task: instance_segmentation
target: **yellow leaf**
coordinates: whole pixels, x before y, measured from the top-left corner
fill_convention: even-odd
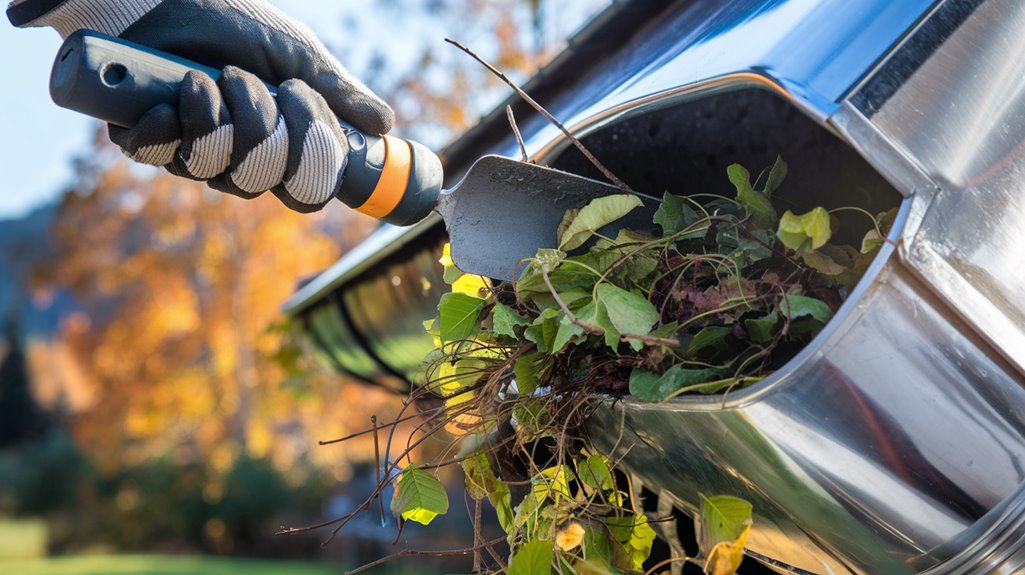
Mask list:
[[[444,267],[449,267],[454,265],[453,261],[451,257],[451,248],[450,243],[446,242],[443,247],[443,252],[442,257],[437,261]]]
[[[481,418],[472,409],[453,416],[445,423],[444,427],[446,431],[455,436],[459,437],[477,429],[481,422]],[[446,412],[458,411],[464,403],[471,401],[474,397],[474,391],[470,391],[448,398],[445,402]]]
[[[452,291],[456,293],[463,293],[471,296],[478,297],[480,290],[490,287],[489,280],[482,276],[468,274],[464,274],[452,283]]]
[[[751,529],[751,524],[748,524],[740,536],[734,541],[724,541],[717,544],[711,550],[705,563],[704,570],[707,575],[734,575],[742,562],[747,537]]]
[[[562,551],[569,551],[581,545],[585,532],[584,528],[576,522],[572,522],[557,533],[555,537],[555,543]]]

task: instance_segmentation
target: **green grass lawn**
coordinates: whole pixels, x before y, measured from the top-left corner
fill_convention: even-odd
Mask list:
[[[27,559],[0,559],[0,573],[7,575],[330,575],[340,575],[344,570],[339,566],[310,563],[207,557],[144,555],[110,555]]]

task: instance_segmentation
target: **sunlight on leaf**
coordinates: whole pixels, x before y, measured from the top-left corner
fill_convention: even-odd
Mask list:
[[[751,524],[749,523],[739,537],[734,541],[723,541],[715,545],[709,553],[704,568],[706,575],[734,575],[739,568],[743,560],[747,537],[751,529]]]
[[[706,497],[702,496],[699,514],[695,518],[699,547],[702,552],[711,559],[712,550],[721,543],[734,543],[739,542],[741,550],[752,521],[753,506],[748,502],[735,496],[720,496]]]
[[[738,164],[732,164],[727,169],[727,174],[737,191],[736,201],[750,214],[752,223],[758,227],[770,227],[775,223],[776,213],[771,203],[765,195],[758,191],[754,190],[750,181],[750,175],[747,169]]]
[[[559,250],[569,251],[581,246],[600,228],[623,217],[633,209],[643,205],[642,201],[635,195],[627,194],[615,194],[594,199],[584,207],[580,211],[567,227],[560,238]]]
[[[471,338],[479,331],[478,317],[484,306],[484,300],[461,293],[447,293],[440,298],[439,309],[440,326],[439,335],[443,342],[458,341]]]
[[[443,484],[432,474],[426,471],[418,469],[413,465],[403,470],[395,487],[395,493],[391,502],[391,510],[404,519],[427,525],[438,515],[446,513],[448,509],[449,501]]]
[[[644,563],[650,554],[656,534],[649,524],[646,515],[627,515],[622,517],[611,517],[607,519],[607,524],[614,537],[622,544],[627,556],[627,564],[622,566],[633,571],[642,572]]]
[[[777,236],[786,247],[799,252],[807,252],[820,248],[828,242],[832,234],[829,214],[823,207],[818,207],[802,215],[795,215],[789,209],[784,213],[779,222]]]

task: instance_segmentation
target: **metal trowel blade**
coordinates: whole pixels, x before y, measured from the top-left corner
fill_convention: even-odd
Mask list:
[[[500,156],[485,156],[475,162],[461,181],[451,189],[441,192],[436,210],[444,219],[449,234],[453,263],[464,272],[502,280],[512,280],[519,261],[534,256],[539,248],[558,248],[557,230],[567,210],[582,207],[596,197],[622,193],[617,187],[577,175]],[[649,229],[652,225],[652,215],[661,200],[648,196],[640,195],[645,207],[635,209],[622,219],[599,230],[605,235],[614,235],[619,228]]]

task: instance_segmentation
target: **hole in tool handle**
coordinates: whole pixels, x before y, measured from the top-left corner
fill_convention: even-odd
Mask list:
[[[123,81],[124,81],[128,74],[128,71],[125,65],[116,62],[112,62],[104,65],[101,72],[101,79],[104,85],[111,87],[115,87]]]

